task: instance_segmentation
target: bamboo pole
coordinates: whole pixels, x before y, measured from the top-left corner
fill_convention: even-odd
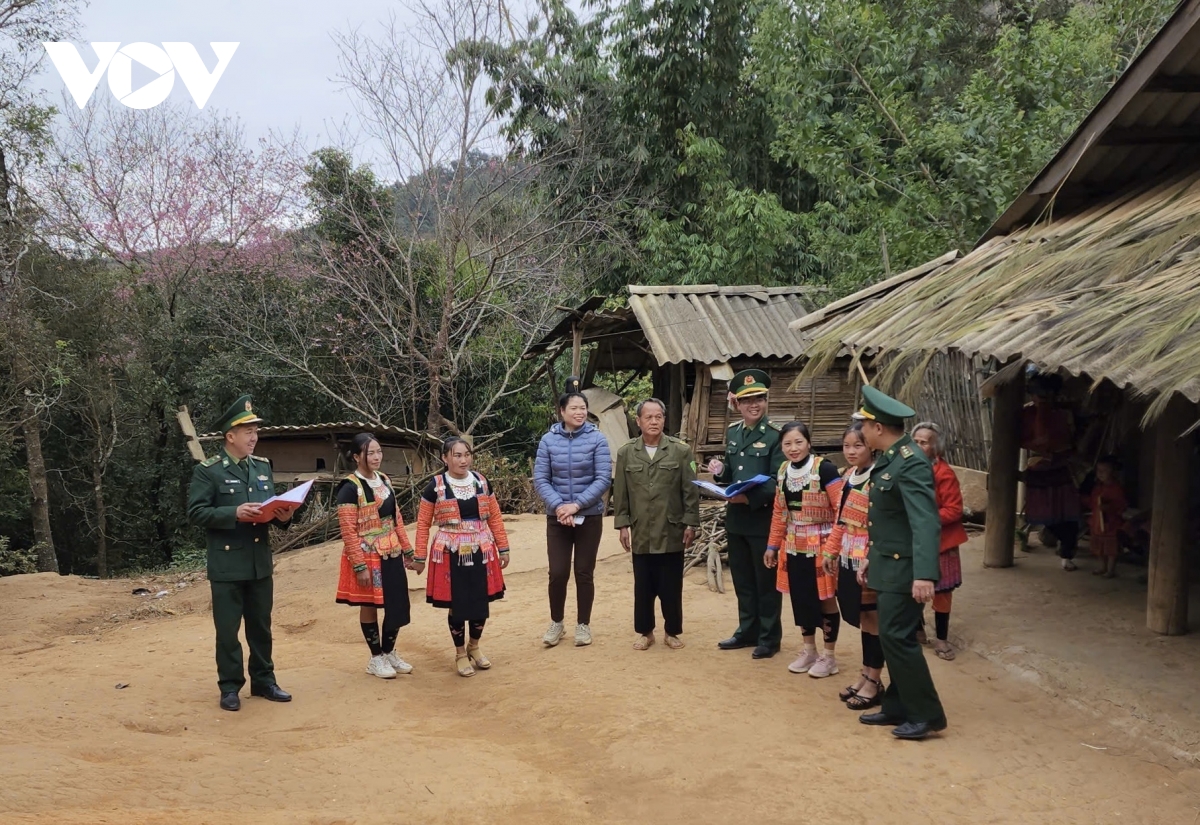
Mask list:
[[[1191,437],[1184,435],[1195,419],[1195,408],[1176,395],[1169,403],[1155,426],[1154,504],[1152,513],[1147,598],[1147,627],[1158,634],[1181,635],[1187,632],[1188,594],[1188,567],[1187,548],[1190,450],[1185,440]]]
[[[1020,451],[1020,434],[1025,382],[1023,372],[1008,382],[997,386],[993,402],[993,437],[989,461],[987,486],[988,496],[984,550],[984,567],[1009,567],[1013,565],[1017,507],[1018,466]]]

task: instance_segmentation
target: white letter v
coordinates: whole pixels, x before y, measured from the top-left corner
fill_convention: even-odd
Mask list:
[[[72,96],[80,109],[84,108],[98,84],[101,77],[120,46],[120,42],[95,42],[90,44],[98,58],[96,70],[89,72],[74,44],[67,42],[44,42],[44,46]]]
[[[219,61],[210,75],[196,49],[190,42],[162,42],[164,48],[192,96],[198,108],[203,109],[221,76],[222,76],[239,44],[238,42],[210,42],[211,46]]]

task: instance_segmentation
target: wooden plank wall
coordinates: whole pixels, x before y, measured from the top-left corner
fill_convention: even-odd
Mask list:
[[[815,445],[822,448],[840,448],[842,434],[858,404],[859,383],[855,377],[848,379],[844,366],[804,383],[793,392],[787,389],[801,372],[799,367],[768,362],[740,363],[734,365],[735,370],[753,367],[763,369],[771,376],[772,386],[769,414],[773,421],[782,423],[795,419],[803,421],[810,427]],[[739,420],[736,413],[728,410],[726,401],[727,385],[724,381],[702,382],[702,391],[708,395],[705,407],[707,414],[696,449],[701,453],[723,452],[727,426]],[[708,368],[700,367],[706,374]]]
[[[994,370],[980,358],[973,359],[957,352],[947,354],[941,353],[934,356],[926,371],[922,391],[914,406],[918,414],[915,422],[928,420],[936,422],[948,438],[949,448],[946,458],[951,464],[987,472],[992,439],[991,399],[981,399],[980,386]]]

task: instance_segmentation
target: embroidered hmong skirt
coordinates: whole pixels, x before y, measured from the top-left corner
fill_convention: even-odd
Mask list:
[[[1067,466],[1038,466],[1027,468],[1025,475],[1026,493],[1025,515],[1027,523],[1033,525],[1049,525],[1078,520],[1080,515],[1079,495]]]
[[[776,572],[776,589],[782,593],[790,593],[792,585],[789,568],[793,566],[804,568],[814,576],[821,599],[833,598],[836,590],[836,577],[826,574],[821,563],[820,550],[825,539],[829,536],[833,525],[829,523],[808,524],[793,520],[788,526],[783,545],[778,554]]]
[[[430,548],[427,575],[426,601],[436,607],[450,609],[454,617],[467,621],[483,621],[489,617],[489,602],[503,598],[505,588],[498,551],[487,523],[479,520],[468,520],[449,528],[439,528]]]
[[[958,548],[953,548],[939,554],[940,578],[935,584],[935,592],[945,592],[958,588],[962,583],[961,557]]]
[[[370,577],[370,584],[365,587],[359,584],[351,563],[343,552],[341,559],[336,602],[353,606],[384,607],[390,625],[395,621],[398,628],[410,624],[411,610],[406,572],[402,555],[381,558],[377,552],[364,550],[364,557]]]

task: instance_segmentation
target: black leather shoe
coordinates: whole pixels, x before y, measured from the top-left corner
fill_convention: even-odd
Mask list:
[[[778,653],[779,648],[766,645],[757,645],[751,654],[753,659],[767,659],[772,657]]]
[[[912,723],[906,723],[903,719],[891,716],[881,712],[867,714],[863,714],[859,717],[861,724],[876,726],[902,726]]]
[[[229,711],[238,711],[240,708],[240,700],[238,692],[230,692],[222,693],[220,699],[220,705],[221,709]]]
[[[251,686],[251,695],[268,699],[269,701],[280,702],[290,702],[292,698],[291,694],[287,693],[276,685],[267,685],[263,686]]]
[[[948,727],[944,719],[938,722],[927,723],[923,722],[907,722],[896,727],[892,732],[893,736],[906,740],[919,741],[927,738],[930,734],[939,732]]]
[[[746,641],[735,636],[718,642],[718,648],[722,650],[734,650],[741,649],[753,646],[752,642]]]

